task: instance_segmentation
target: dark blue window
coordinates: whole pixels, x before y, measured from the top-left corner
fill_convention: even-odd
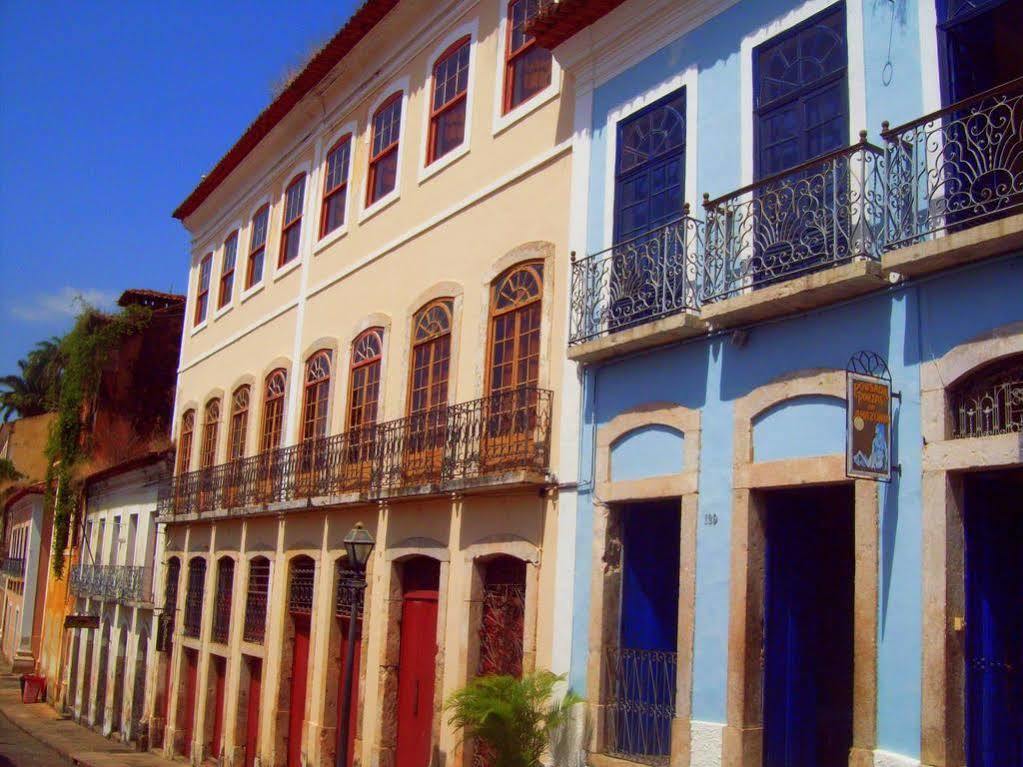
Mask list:
[[[759,46],[754,53],[756,174],[760,178],[783,171],[848,144],[847,54],[844,4],[837,4],[794,28]]]
[[[684,87],[619,123],[617,139],[614,238],[616,243],[624,242],[677,218],[682,212],[684,188],[686,121]]]
[[[939,42],[943,55],[940,64],[943,75],[942,99],[946,105],[974,96],[1023,75],[1023,57],[1020,53],[1023,42],[1023,4],[1015,0],[938,0]]]

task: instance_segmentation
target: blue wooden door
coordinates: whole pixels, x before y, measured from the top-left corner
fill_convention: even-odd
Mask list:
[[[966,706],[967,764],[971,767],[1023,767],[1023,501],[1023,477],[1014,484],[994,478],[982,478],[968,483],[965,522],[966,649]]]
[[[677,667],[678,588],[680,541],[680,503],[674,502],[630,505],[623,510],[623,572],[620,635],[617,675],[618,720],[616,752],[627,756],[664,756],[669,754],[671,723],[674,713]]]
[[[769,497],[766,527],[764,638],[764,767],[846,767],[851,743],[852,719],[852,626],[854,552],[851,491],[845,488],[778,492]]]

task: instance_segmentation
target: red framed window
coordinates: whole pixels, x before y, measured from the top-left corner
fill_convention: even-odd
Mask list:
[[[466,36],[455,43],[443,53],[434,66],[427,164],[443,156],[463,143],[465,136],[470,45],[470,38]]]
[[[316,353],[307,361],[303,413],[303,440],[311,440],[326,436],[327,430],[331,361],[330,351],[323,350]]]
[[[178,464],[177,474],[184,474],[189,471],[191,458],[193,437],[195,421],[195,410],[188,410],[182,416],[182,423],[177,456]]]
[[[397,166],[401,121],[402,92],[398,91],[387,99],[378,109],[372,119],[372,135],[367,192],[367,205],[370,205],[395,189],[397,176]]]
[[[237,254],[238,234],[235,230],[229,235],[224,244],[224,251],[218,301],[218,308],[222,308],[232,301]]]
[[[354,340],[350,376],[350,385],[349,408],[347,416],[347,428],[351,430],[371,426],[376,423],[379,397],[382,351],[383,328],[377,327],[366,330]]]
[[[410,375],[409,416],[423,413],[447,405],[451,345],[452,299],[444,298],[430,303],[417,313],[414,320],[412,358],[412,367]]]
[[[344,224],[351,149],[351,135],[347,134],[331,148],[326,157],[324,187],[320,224],[320,238],[334,231]]]
[[[520,388],[537,386],[539,377],[541,309],[543,270],[542,262],[530,262],[508,270],[496,281],[492,289],[488,375],[487,390],[491,395]]]
[[[232,408],[228,442],[228,460],[234,460],[244,457],[250,398],[250,388],[247,384],[236,389],[232,397]]]
[[[212,252],[205,255],[200,263],[194,322],[194,325],[199,325],[206,320],[208,310],[210,285],[212,265]]]
[[[301,231],[301,222],[304,197],[305,177],[304,173],[293,179],[286,189],[281,238],[281,245],[278,266],[283,266],[298,257]]]
[[[252,221],[246,280],[246,288],[250,288],[262,281],[263,275],[268,225],[269,206],[264,204],[254,215]]]
[[[261,437],[261,451],[266,451],[278,448],[281,444],[283,429],[284,406],[287,382],[286,372],[282,369],[277,369],[270,373],[266,380],[264,396],[263,419]]]
[[[213,466],[215,462],[221,410],[220,399],[210,400],[205,408],[200,458],[200,467],[204,469]]]
[[[506,65],[504,91],[504,113],[509,112],[544,89],[551,83],[552,71],[552,57],[551,52],[538,46],[534,37],[526,32],[526,27],[539,12],[540,0],[510,0],[508,7],[508,28],[506,44]]]

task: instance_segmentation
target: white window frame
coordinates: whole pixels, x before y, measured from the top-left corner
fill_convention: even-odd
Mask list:
[[[422,121],[422,144],[418,169],[418,182],[421,184],[465,155],[470,151],[473,112],[475,105],[475,90],[476,62],[478,54],[478,19],[474,19],[456,28],[446,35],[434,49],[428,60],[428,72],[423,93],[425,98]],[[469,36],[469,55],[466,97],[466,112],[463,141],[460,145],[441,157],[428,163],[430,148],[430,130],[435,74],[435,69],[441,55],[458,40]]]
[[[314,249],[314,255],[317,255],[332,244],[348,233],[351,216],[353,192],[356,192],[353,185],[354,169],[356,161],[356,149],[359,139],[356,121],[349,121],[342,125],[331,133],[329,141],[325,145],[318,182],[316,229],[317,240]],[[322,223],[324,188],[326,177],[327,159],[329,151],[345,134],[350,134],[350,143],[344,218],[342,225],[333,231],[320,238],[319,234]],[[399,143],[399,152],[401,148]]]
[[[270,224],[275,211],[269,194],[263,194],[254,204],[250,205],[243,226],[243,233],[239,233],[239,250],[243,254],[245,269],[241,283],[242,287],[239,298],[241,304],[263,289],[267,278],[267,252],[270,242]],[[250,287],[245,287],[248,269],[248,260],[253,231],[253,218],[257,211],[265,205],[268,213],[267,236],[267,242],[264,249],[264,263],[261,278]]]
[[[493,106],[493,121],[492,132],[494,136],[498,135],[560,95],[562,75],[561,66],[552,54],[551,81],[548,86],[507,113],[503,113],[505,86],[507,40],[508,36],[508,7],[511,0],[496,0],[500,5],[500,18],[498,29],[496,72]]]
[[[387,87],[383,88],[367,110],[366,125],[362,139],[366,152],[365,157],[366,171],[363,175],[359,204],[359,224],[363,223],[399,199],[401,194],[403,161],[405,152],[407,126],[410,77],[404,76],[389,83]],[[380,105],[400,90],[401,113],[396,162],[396,180],[394,189],[367,206],[366,202],[369,188],[369,164],[372,153],[373,129],[373,119]]]
[[[693,207],[697,205],[699,188],[697,175],[698,141],[698,69],[694,65],[626,102],[622,102],[609,112],[605,127],[606,144],[603,237],[603,247],[610,247],[613,242],[618,127],[620,123],[659,100],[680,89],[685,88],[686,130],[686,156],[684,202]]]
[[[306,253],[303,244],[308,241],[308,229],[304,224],[311,221],[314,226],[318,225],[317,216],[310,216],[310,187],[315,185],[315,180],[312,173],[311,163],[306,161],[291,168],[289,172],[283,176],[280,194],[278,196],[277,213],[281,215],[281,225],[276,232],[275,243],[272,280],[276,282],[292,272],[303,264]],[[304,174],[304,181],[302,219],[303,225],[298,246],[298,255],[291,261],[283,266],[279,264],[280,256],[281,238],[284,224],[283,217],[286,207],[286,198],[288,189],[294,178]],[[268,219],[268,241],[271,229]],[[266,263],[264,263],[264,278],[266,274]]]
[[[219,304],[221,281],[223,275],[226,255],[226,244],[227,238],[232,232],[236,232],[237,239],[234,275],[230,300],[222,307],[218,306],[214,313],[214,320],[218,320],[233,308],[239,293],[239,259],[241,254],[242,232],[240,220],[235,220],[232,225],[226,228],[214,257],[216,268],[216,284],[217,290],[216,303]]]

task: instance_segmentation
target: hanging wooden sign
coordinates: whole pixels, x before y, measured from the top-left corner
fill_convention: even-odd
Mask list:
[[[99,615],[81,615],[71,614],[64,617],[64,629],[97,629],[99,626]]]
[[[862,352],[851,359],[847,371],[846,471],[849,477],[889,482],[892,474],[892,388],[890,373],[883,358],[871,352]]]

